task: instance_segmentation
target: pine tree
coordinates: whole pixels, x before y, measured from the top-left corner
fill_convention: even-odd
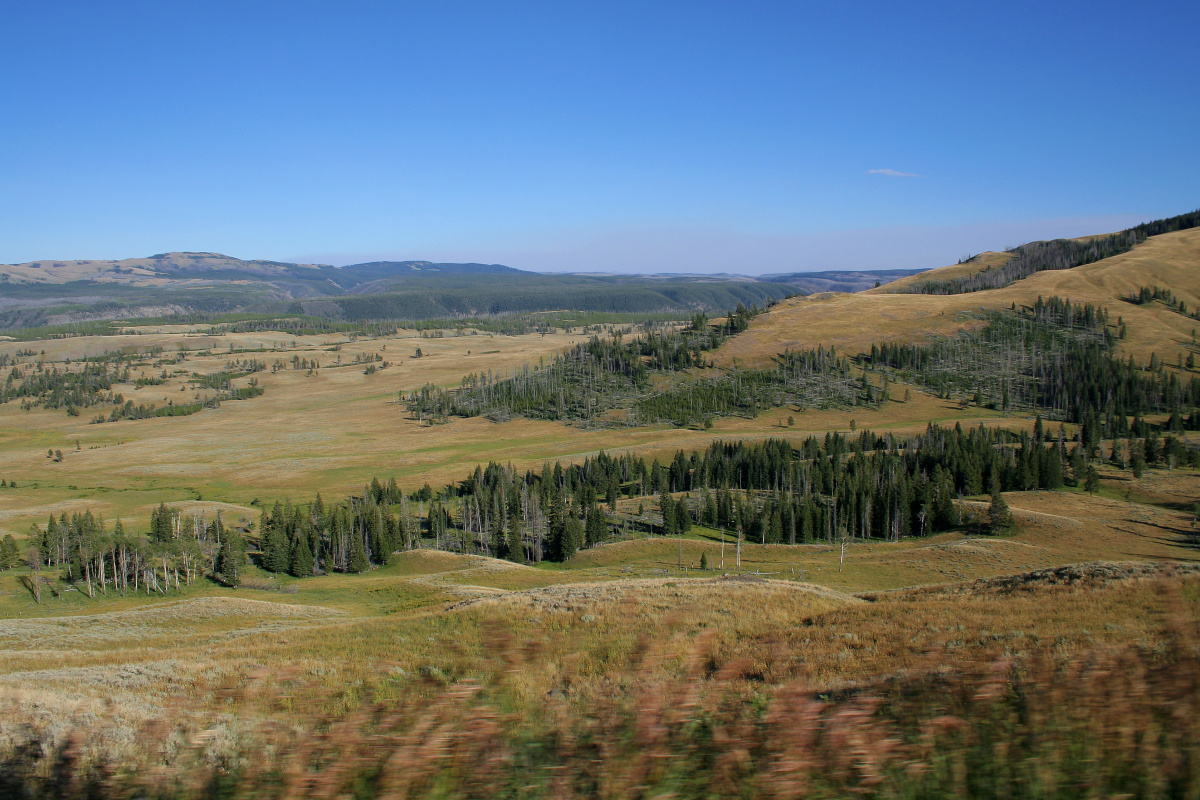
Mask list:
[[[292,547],[288,573],[295,577],[308,577],[313,575],[314,560],[312,551],[309,542],[308,536],[302,532],[296,537]]]
[[[291,548],[282,524],[271,524],[267,533],[263,551],[263,566],[266,571],[278,574],[288,571],[291,558]]]
[[[1086,475],[1084,485],[1084,489],[1090,494],[1095,494],[1098,490],[1100,486],[1099,476],[1095,467],[1089,465],[1086,471]]]
[[[1040,478],[1042,487],[1051,490],[1059,490],[1063,485],[1062,464],[1058,449],[1055,445],[1043,451],[1044,458]]]
[[[988,511],[989,526],[990,532],[994,535],[1006,534],[1015,527],[1015,520],[1006,502],[1000,492],[996,491],[992,495]]]
[[[506,558],[511,561],[518,563],[526,563],[525,547],[522,535],[521,524],[519,518],[515,517],[510,521],[508,533],[508,539],[506,551]]]
[[[16,565],[19,560],[19,549],[14,538],[11,534],[6,534],[0,542],[0,569],[8,569]]]
[[[228,531],[223,534],[216,564],[216,571],[218,579],[227,586],[234,587],[240,585],[240,568],[243,557],[241,537],[235,531]]]
[[[593,506],[587,513],[585,531],[585,540],[588,547],[594,546],[602,542],[607,536],[607,526],[603,514],[598,507]]]
[[[584,525],[573,513],[567,517],[564,527],[561,548],[561,560],[566,561],[575,555],[584,541]]]
[[[672,535],[677,532],[677,516],[675,512],[675,505],[673,500],[665,488],[660,496],[659,507],[663,522],[663,529],[662,533],[667,536]]]
[[[675,520],[674,528],[676,533],[683,534],[690,532],[692,525],[692,521],[685,502],[681,501],[673,503]]]
[[[352,531],[350,535],[350,554],[347,566],[347,571],[353,573],[360,573],[366,571],[370,566],[366,553],[361,534],[356,531]]]

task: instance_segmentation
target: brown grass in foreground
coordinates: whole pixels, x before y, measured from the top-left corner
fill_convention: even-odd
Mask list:
[[[722,628],[681,623],[691,612],[684,607],[613,654],[600,675],[569,654],[571,641],[593,651],[597,646],[578,627],[547,625],[532,629],[483,611],[505,605],[479,604],[462,610],[478,623],[479,647],[449,648],[444,661],[414,670],[401,693],[386,687],[399,668],[376,661],[374,680],[338,683],[282,661],[261,666],[243,678],[218,677],[202,692],[164,689],[164,709],[131,734],[118,737],[120,708],[49,719],[32,713],[40,698],[8,696],[0,764],[0,795],[19,797],[603,797],[1195,797],[1200,791],[1200,648],[1194,579],[1167,577],[1126,581],[1118,588],[1051,587],[1019,595],[854,604],[795,622],[807,649],[781,629],[769,638],[739,636],[749,617]],[[822,664],[866,645],[898,647],[933,619],[955,638],[910,659],[891,658],[892,672],[877,678],[838,683]],[[1144,627],[1123,637],[1098,635],[1074,647],[1050,637],[1054,622],[1034,619],[1035,609],[1077,630],[1081,612],[1099,624],[1126,609],[1120,630],[1140,619]],[[989,636],[980,623],[997,630],[1007,607],[1041,641],[1017,648],[1011,635]],[[531,694],[528,675],[543,673],[547,662],[560,663],[552,681]],[[560,612],[566,620],[592,608],[586,604]]]

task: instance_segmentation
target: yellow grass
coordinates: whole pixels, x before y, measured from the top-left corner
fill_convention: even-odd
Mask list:
[[[1004,265],[1011,259],[1011,255],[1003,252],[988,251],[978,255],[968,262],[935,269],[898,279],[883,286],[867,290],[866,294],[888,294],[896,292],[900,289],[930,281],[941,281],[961,278],[985,272]]]
[[[1136,306],[1120,300],[1146,286],[1169,288],[1192,309],[1200,307],[1200,230],[1189,230],[1153,237],[1127,253],[1069,270],[1041,272],[1001,289],[947,296],[884,293],[887,287],[858,294],[826,294],[786,301],[753,322],[749,330],[723,346],[714,359],[719,364],[763,364],[781,350],[835,345],[841,353],[852,355],[867,350],[874,341],[918,340],[932,334],[950,334],[972,323],[970,315],[981,309],[1002,309],[1035,302],[1038,297],[1060,296],[1079,303],[1088,302],[1108,307],[1113,324],[1120,315],[1128,324],[1128,338],[1120,344],[1120,353],[1146,361],[1154,351],[1172,365],[1181,351],[1186,353],[1197,323],[1158,304]]]
[[[477,336],[422,338],[413,333],[352,342],[341,336],[294,337],[278,333],[206,335],[185,326],[151,326],[141,335],[69,338],[41,342],[0,344],[0,353],[34,348],[49,367],[74,368],[64,362],[117,349],[163,347],[165,359],[186,347],[187,359],[176,365],[134,367],[132,376],[157,377],[165,367],[170,377],[167,384],[136,389],[130,384],[113,387],[137,404],[188,402],[203,391],[181,390],[190,374],[221,371],[231,358],[289,362],[294,355],[323,365],[315,377],[294,369],[256,373],[267,394],[188,416],[90,424],[98,409],[82,409],[79,417],[68,417],[62,409],[22,411],[17,402],[0,405],[0,478],[18,483],[17,489],[0,489],[0,534],[24,535],[31,523],[44,523],[48,515],[87,510],[142,528],[152,508],[164,501],[210,517],[219,509],[230,523],[253,521],[259,513],[251,501],[308,500],[319,490],[330,500],[359,490],[373,477],[393,477],[408,491],[428,482],[435,488],[465,478],[476,465],[494,460],[537,470],[548,460],[576,461],[601,450],[624,451],[668,459],[679,449],[703,448],[716,439],[802,438],[857,426],[877,430],[916,431],[931,421],[1000,422],[999,414],[938,400],[913,389],[911,402],[892,402],[879,409],[796,412],[785,408],[764,412],[755,419],[719,419],[711,431],[665,427],[589,429],[556,422],[517,419],[500,424],[483,419],[454,419],[446,425],[423,426],[395,402],[397,395],[429,383],[453,387],[469,372],[509,373],[544,359],[581,338],[577,335]],[[394,365],[369,376],[353,360],[377,353]],[[56,464],[46,457],[48,449],[62,450],[65,460]],[[267,348],[267,352],[229,354],[230,344],[237,350]],[[893,395],[902,398],[905,387],[896,386]],[[1005,418],[1004,425],[1026,424]],[[412,358],[418,346],[425,357]]]

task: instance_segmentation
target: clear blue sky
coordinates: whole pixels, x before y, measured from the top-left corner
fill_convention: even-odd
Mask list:
[[[0,260],[137,257],[170,250],[214,250],[241,257],[345,263],[381,258],[488,261],[541,270],[778,272],[796,269],[927,267],[1038,237],[1096,232],[1200,207],[1200,3],[1023,3],[507,2],[10,2],[0,23]]]

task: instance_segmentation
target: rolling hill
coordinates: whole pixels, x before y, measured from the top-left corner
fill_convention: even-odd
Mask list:
[[[947,335],[975,323],[972,314],[982,309],[1000,309],[1035,303],[1038,297],[1059,296],[1080,303],[1091,303],[1107,307],[1114,320],[1120,315],[1128,325],[1128,338],[1121,342],[1120,352],[1147,360],[1153,351],[1173,363],[1173,356],[1190,344],[1197,321],[1158,303],[1139,305],[1125,301],[1145,286],[1169,287],[1191,310],[1200,307],[1200,228],[1155,235],[1125,253],[1071,269],[1039,272],[1002,288],[952,295],[906,294],[878,289],[856,294],[824,293],[786,300],[753,322],[750,329],[725,345],[714,359],[720,364],[765,364],[785,349],[802,349],[824,344],[850,355],[869,349],[872,342],[922,339],[932,335]],[[989,253],[970,264],[955,265],[919,275],[918,280],[952,277],[999,265],[1006,254]]]
[[[762,306],[798,291],[789,285],[740,276],[673,276],[541,274],[496,264],[465,264],[418,261],[360,263],[343,267],[239,259],[216,253],[165,253],[147,258],[116,261],[39,261],[0,267],[0,329],[152,317],[238,313],[314,315],[339,320],[411,320],[567,310],[618,313],[674,313],[685,316],[697,311],[721,312],[741,304]]]

